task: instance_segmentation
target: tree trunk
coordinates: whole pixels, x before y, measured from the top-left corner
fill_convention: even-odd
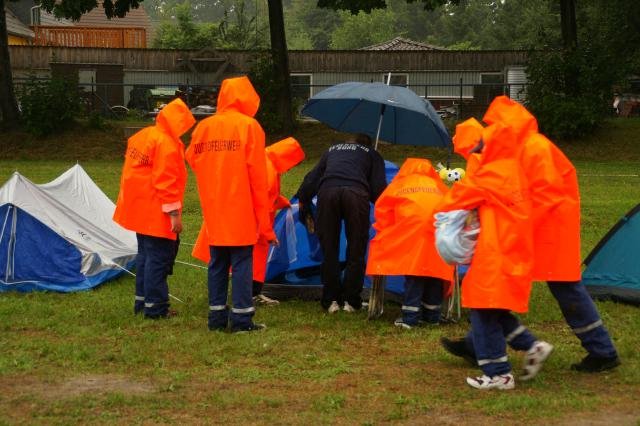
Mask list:
[[[19,113],[15,96],[13,85],[8,45],[8,40],[4,0],[0,0],[0,93],[2,94],[0,97],[0,127],[9,128],[17,126],[19,117]]]
[[[561,26],[564,50],[565,72],[564,78],[565,82],[565,89],[566,95],[573,96],[578,96],[580,91],[578,83],[579,71],[576,61],[577,40],[576,7],[576,0],[561,0]]]
[[[561,10],[561,26],[564,48],[570,51],[574,50],[577,46],[577,35],[576,12],[575,13],[576,5],[576,0],[560,0]]]
[[[292,106],[290,78],[287,46],[286,42],[282,0],[268,0],[269,20],[271,43],[271,51],[274,70],[274,75],[280,88],[278,92],[278,98],[276,103],[278,111],[277,112],[282,120],[283,131],[288,134],[293,130],[294,124]]]

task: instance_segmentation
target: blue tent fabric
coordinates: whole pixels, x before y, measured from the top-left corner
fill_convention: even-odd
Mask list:
[[[633,304],[640,305],[640,264],[637,260],[637,250],[640,245],[640,203],[625,215],[603,238],[584,261],[586,267],[582,275],[582,281],[590,293],[594,298],[614,300]]]
[[[276,217],[274,227],[276,235],[280,243],[279,247],[272,247],[269,254],[266,273],[266,282],[281,285],[278,297],[286,298],[287,296],[286,287],[291,285],[291,289],[296,288],[296,294],[306,289],[318,291],[322,284],[320,277],[320,266],[322,262],[322,254],[317,236],[309,233],[305,227],[298,218],[298,201],[295,196],[291,201],[292,208],[281,210]],[[386,284],[387,292],[397,295],[402,295],[404,291],[404,277],[387,277]],[[393,162],[385,161],[386,181],[390,182],[398,172],[398,168]],[[344,262],[346,258],[346,240],[343,227],[341,238],[339,261]],[[365,277],[365,288],[369,288],[371,284],[370,278]],[[376,234],[371,226],[370,231],[370,240]],[[370,220],[373,224],[373,205],[370,214]],[[265,293],[269,293],[270,287],[268,283],[265,287]],[[315,208],[316,199],[314,198],[313,203]]]

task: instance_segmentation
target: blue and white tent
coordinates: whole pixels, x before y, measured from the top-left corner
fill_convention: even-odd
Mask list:
[[[13,291],[26,292],[40,290],[70,292],[92,288],[123,273],[133,265],[137,251],[136,234],[126,230],[111,220],[115,206],[91,179],[80,165],[76,165],[48,184],[37,185],[17,172],[0,188],[0,292]]]

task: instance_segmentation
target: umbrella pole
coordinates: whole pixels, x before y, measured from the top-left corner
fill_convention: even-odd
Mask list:
[[[377,152],[377,148],[383,119],[384,113],[386,106],[385,104],[382,104],[381,107],[380,115],[376,133],[376,136],[374,148]]]

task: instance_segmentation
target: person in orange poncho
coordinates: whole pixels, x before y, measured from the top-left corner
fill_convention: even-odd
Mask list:
[[[179,138],[195,123],[195,119],[183,101],[176,99],[165,106],[156,117],[156,124],[143,129],[129,138],[126,151],[119,192],[113,219],[126,229],[136,232],[138,247],[136,262],[137,268],[134,313],[144,312],[145,318],[163,318],[171,315],[167,277],[172,269],[177,249],[177,236],[182,230],[181,211],[187,175],[184,159],[184,145]]]
[[[434,209],[448,189],[443,183],[428,159],[409,158],[404,163],[393,180],[382,193],[376,202],[374,211],[376,235],[370,242],[366,273],[370,275],[406,275],[401,318],[393,322],[396,326],[409,329],[424,322],[434,324],[439,323],[444,287],[451,282],[453,275],[453,267],[446,264],[439,256],[435,248],[432,218]]]
[[[520,151],[514,132],[508,127],[497,123],[483,130],[481,157],[477,169],[452,187],[436,210],[443,212],[477,209],[481,229],[471,263],[462,284],[462,305],[471,309],[473,341],[479,365],[484,373],[482,377],[469,377],[466,382],[475,389],[511,389],[515,386],[506,352],[506,341],[501,329],[519,321],[509,311],[522,313],[527,312],[531,287],[533,246],[532,239],[531,202],[525,175],[519,162]]]
[[[589,354],[579,363],[573,364],[572,368],[579,371],[592,372],[608,370],[620,364],[617,352],[592,300],[580,279],[580,204],[578,184],[575,169],[571,163],[555,145],[543,135],[539,133],[536,118],[520,104],[502,95],[493,101],[483,120],[488,123],[508,123],[516,131],[519,141],[524,147],[521,160],[531,188],[534,228],[534,259],[533,280],[546,281],[552,294],[556,299],[566,321]],[[513,349],[526,351],[523,367],[525,374],[520,379],[534,378],[552,349],[546,342],[535,342],[535,338],[526,329],[507,329],[503,332],[511,337],[510,345]],[[451,353],[469,360],[474,359],[473,345],[468,335],[466,339],[453,340],[443,339],[443,346]]]
[[[266,327],[262,324],[255,324],[252,319],[255,312],[252,296],[253,247],[260,238],[272,243],[278,243],[269,220],[269,205],[267,197],[267,185],[264,130],[254,118],[261,100],[247,77],[224,79],[219,92],[216,114],[200,122],[193,131],[191,143],[186,153],[186,159],[196,176],[199,195],[211,258],[208,268],[209,309],[208,326],[210,330],[225,330],[230,322],[232,331],[236,332],[260,330]],[[232,303],[231,314],[227,306],[228,288],[228,275],[232,267]]]
[[[617,352],[593,302],[581,280],[580,229],[580,198],[576,170],[560,149],[538,131],[537,120],[525,107],[505,96],[499,96],[491,103],[483,119],[488,124],[507,123],[516,131],[519,142],[524,145],[522,164],[528,179],[532,196],[534,229],[534,280],[546,281],[552,294],[557,301],[567,323],[589,354],[579,363],[573,364],[572,368],[579,371],[594,372],[611,369],[620,364]]]
[[[482,137],[482,133],[484,128],[475,118],[470,118],[457,125],[455,134],[452,140],[454,147],[454,152],[463,157],[467,162],[465,172],[465,176],[472,175],[479,166],[480,158],[480,154],[477,152],[472,152],[477,146]]]
[[[280,193],[280,179],[281,175],[292,168],[303,160],[305,156],[304,152],[295,138],[290,137],[266,147],[266,167],[269,210],[269,216],[271,227],[273,227],[276,212],[283,208],[291,207],[289,200]],[[269,246],[268,242],[261,237],[253,248],[253,297],[255,302],[271,305],[278,304],[278,301],[261,294],[262,288],[264,284]],[[207,226],[203,223],[192,253],[194,257],[208,263],[210,259],[209,247],[207,243]]]

